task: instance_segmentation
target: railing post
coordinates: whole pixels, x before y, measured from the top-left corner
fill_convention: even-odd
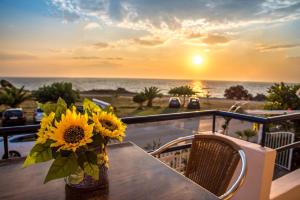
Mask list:
[[[260,143],[260,144],[263,148],[265,145],[266,130],[267,126],[266,128],[267,124],[263,123],[265,124],[262,124],[262,134],[261,132],[262,135]]]
[[[215,128],[216,124],[216,116],[217,115],[213,114],[212,119],[212,132],[214,135],[215,132],[215,130],[216,126]]]
[[[8,159],[8,136],[6,135],[3,136],[4,148],[4,154],[3,159]]]

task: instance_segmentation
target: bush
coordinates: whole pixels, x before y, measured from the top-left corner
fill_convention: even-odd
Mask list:
[[[134,96],[133,97],[133,101],[138,104],[139,104],[139,108],[142,108],[143,104],[147,99],[147,98],[144,93],[140,92],[142,93],[139,93]]]
[[[79,100],[79,93],[72,88],[72,83],[64,82],[56,82],[51,85],[47,86],[40,87],[38,90],[33,92],[33,96],[37,99],[36,100],[42,103],[51,102],[57,102],[58,99],[61,98],[66,102],[68,106],[75,103],[78,98]]]
[[[266,96],[266,95],[259,93],[254,97],[253,98],[252,100],[259,101],[265,101],[267,97]]]
[[[238,86],[232,86],[229,88],[225,90],[224,96],[226,99],[243,100],[251,100],[253,98],[251,94],[241,85],[236,85]]]
[[[267,101],[264,107],[265,109],[272,110],[289,110],[287,109],[295,110],[299,110],[300,108],[300,99],[296,94],[300,87],[300,84],[294,85],[288,85],[282,82],[283,83],[277,83],[271,86],[268,90]],[[289,122],[283,122],[282,121],[281,126],[286,127],[293,125],[292,126],[296,135],[296,137],[300,137],[300,120],[298,119],[296,120],[291,120],[292,124],[289,124]]]
[[[273,85],[268,89],[267,102],[265,105],[265,109],[276,110],[286,110],[290,109],[295,110],[300,109],[300,99],[296,94],[297,90],[300,88],[300,84],[296,85],[288,85],[284,83],[277,83]]]

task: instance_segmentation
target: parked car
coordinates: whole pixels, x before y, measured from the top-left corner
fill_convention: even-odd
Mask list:
[[[3,112],[2,121],[2,126],[9,126],[20,125],[24,125],[26,121],[26,118],[22,109],[23,108],[10,108],[12,109],[8,109]]]
[[[180,98],[178,97],[171,97],[169,100],[169,108],[180,108],[181,104]]]
[[[192,96],[189,100],[189,102],[187,106],[188,109],[200,109],[200,103],[199,98],[193,97]]]
[[[111,106],[111,104],[107,102],[94,98],[93,97],[92,101],[103,109],[107,108],[107,107]]]
[[[20,157],[25,157],[30,151],[34,144],[37,137],[36,133],[29,133],[31,134],[18,135],[9,137],[8,140],[8,147],[9,151],[8,156],[9,158]],[[3,160],[4,157],[4,153],[5,155],[4,149],[4,145],[3,138],[0,138],[0,155]]]
[[[37,108],[36,110],[35,108],[33,119],[34,123],[40,123],[42,119],[44,111],[43,113],[43,110],[41,108]]]

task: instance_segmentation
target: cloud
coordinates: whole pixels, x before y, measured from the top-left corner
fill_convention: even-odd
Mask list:
[[[201,41],[204,42],[204,43],[212,45],[217,44],[226,43],[230,41],[227,37],[220,35],[209,35],[204,39]]]
[[[196,39],[204,37],[203,36],[203,34],[197,33],[191,32],[193,33],[188,34],[187,37],[189,39]]]
[[[145,37],[141,38],[138,38],[134,39],[134,43],[144,46],[156,46],[164,44],[165,40],[162,39],[158,37]]]
[[[100,25],[98,23],[94,22],[91,22],[89,23],[84,26],[84,30],[92,30],[100,28]]]
[[[125,59],[121,57],[120,57],[108,57],[104,59],[109,60],[117,60],[115,61],[120,60],[118,61],[123,60]]]
[[[258,45],[257,48],[258,50],[263,51],[272,51],[286,49],[300,47],[300,43],[296,43],[294,44],[283,44],[267,45]]]
[[[283,23],[287,21],[295,20],[300,18],[300,4],[299,0],[291,0],[287,1],[275,0],[251,0],[247,1],[243,0],[232,0],[228,1],[218,0],[191,0],[187,1],[179,0],[166,1],[156,0],[147,1],[133,0],[73,0],[52,0],[53,4],[60,10],[67,13],[67,18],[73,20],[79,17],[85,19],[93,19],[97,18],[101,24],[137,30],[146,30],[154,35],[159,32],[177,34],[183,31],[193,31],[207,33],[211,31],[224,30],[229,30],[241,28],[257,24],[267,25],[277,23]],[[72,17],[68,16],[72,13]]]
[[[85,60],[101,60],[106,61],[104,60],[111,61],[120,61],[125,59],[121,57],[106,57],[90,56],[73,56],[72,59]]]
[[[289,61],[300,63],[300,56],[288,56],[286,59]]]
[[[93,60],[98,59],[102,59],[102,58],[95,56],[75,56],[73,57],[72,58],[72,59],[87,60]]]
[[[4,52],[0,52],[0,60],[28,60],[37,59],[38,57],[34,55],[27,53],[16,53]]]
[[[109,47],[109,44],[104,42],[98,42],[94,44],[93,45],[93,46],[99,49],[101,49]]]

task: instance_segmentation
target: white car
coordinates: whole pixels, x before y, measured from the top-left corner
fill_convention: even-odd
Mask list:
[[[9,137],[8,140],[8,145],[9,153],[8,157],[10,158],[19,157],[24,157],[28,155],[31,149],[34,145],[37,135],[34,133],[29,133],[31,134],[18,135]],[[3,159],[5,153],[4,150],[4,144],[2,136],[0,139],[0,160],[1,158]]]
[[[40,123],[42,119],[44,111],[43,113],[42,109],[38,108],[34,111],[34,119],[33,117],[34,123]]]

